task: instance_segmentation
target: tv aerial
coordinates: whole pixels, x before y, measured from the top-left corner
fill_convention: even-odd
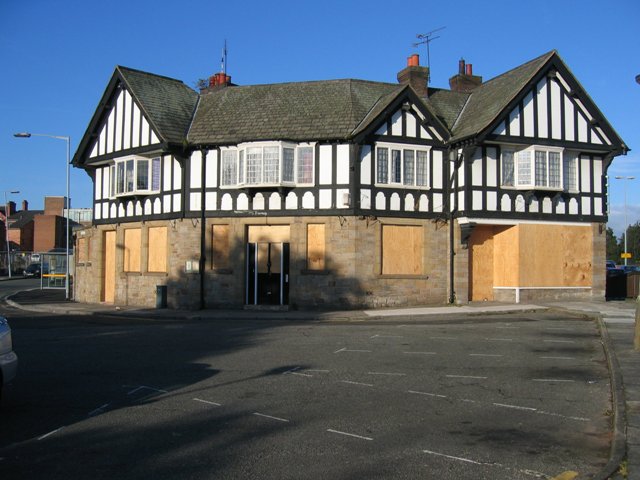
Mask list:
[[[427,52],[427,66],[429,69],[428,77],[427,79],[429,83],[431,75],[430,60],[430,43],[434,40],[441,37],[438,35],[434,36],[435,33],[441,31],[447,27],[443,26],[424,34],[417,34],[416,37],[419,41],[413,43],[413,47],[418,47],[421,45],[426,44]]]

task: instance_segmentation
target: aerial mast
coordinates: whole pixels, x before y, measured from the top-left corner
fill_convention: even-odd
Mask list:
[[[419,45],[426,44],[427,52],[427,66],[429,70],[427,81],[429,84],[431,75],[430,60],[430,43],[434,40],[441,37],[439,36],[434,36],[435,33],[442,30],[447,27],[441,27],[424,34],[417,34],[416,37],[419,41],[412,44],[414,47],[418,47]]]

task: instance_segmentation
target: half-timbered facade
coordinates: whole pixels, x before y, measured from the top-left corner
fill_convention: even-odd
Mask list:
[[[76,298],[81,301],[153,306],[165,288],[169,306],[189,308],[224,306],[289,305],[296,307],[413,305],[473,300],[517,300],[561,295],[598,296],[604,295],[604,223],[606,219],[606,171],[614,156],[626,152],[626,147],[556,53],[551,52],[485,83],[462,64],[447,89],[427,88],[428,70],[413,56],[394,84],[354,80],[338,80],[235,87],[225,73],[212,76],[209,86],[198,93],[176,80],[118,66],[72,162],[89,173],[94,183],[94,226],[77,234]]]

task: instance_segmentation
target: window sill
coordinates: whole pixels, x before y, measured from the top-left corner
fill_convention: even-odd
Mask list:
[[[407,190],[418,190],[425,191],[432,190],[430,186],[407,185],[396,183],[386,183],[384,184],[375,182],[374,185],[377,188],[395,188]]]

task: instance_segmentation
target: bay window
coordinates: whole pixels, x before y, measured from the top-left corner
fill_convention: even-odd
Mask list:
[[[313,184],[314,178],[314,146],[297,146],[280,142],[274,142],[267,144],[248,144],[237,147],[226,148],[221,150],[221,185],[229,187],[238,186],[256,186],[260,185],[271,186],[303,184]]]
[[[389,146],[376,146],[376,184],[394,184],[409,187],[415,186],[420,187],[428,186],[429,150],[412,147],[397,148]]]
[[[524,149],[503,148],[501,155],[501,182],[502,186],[518,188],[561,190],[569,184],[575,185],[575,167],[573,171],[567,163],[571,163],[571,155],[561,149],[534,146]]]
[[[110,194],[112,197],[132,195],[145,195],[159,192],[160,188],[160,179],[161,159],[157,157],[152,159],[137,157],[127,157],[129,158],[115,160],[114,164],[110,166]]]

